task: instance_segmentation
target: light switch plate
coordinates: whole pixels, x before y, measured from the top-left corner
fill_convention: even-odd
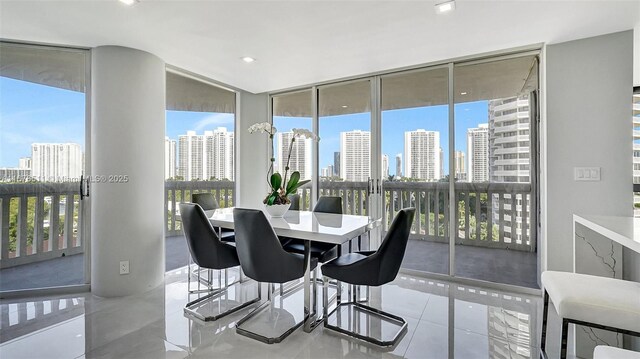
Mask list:
[[[601,181],[601,167],[574,167],[574,181]]]

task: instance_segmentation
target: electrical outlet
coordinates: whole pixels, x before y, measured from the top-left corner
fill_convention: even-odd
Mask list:
[[[119,270],[121,275],[129,274],[130,272],[129,262],[128,260],[126,261],[120,261]]]

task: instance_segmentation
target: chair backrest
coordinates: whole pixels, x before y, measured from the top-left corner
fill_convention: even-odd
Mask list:
[[[276,283],[283,283],[302,276],[304,272],[304,264],[301,258],[297,258],[284,250],[273,228],[261,210],[236,208],[233,210],[236,247],[242,269],[247,276],[259,282]]]
[[[238,259],[233,247],[223,243],[220,240],[201,206],[194,203],[180,203],[179,207],[182,223],[183,230],[188,244],[189,250],[194,262],[202,268],[221,269],[239,265]]]
[[[288,197],[291,203],[289,210],[300,210],[300,195],[298,194],[291,194],[293,195],[289,195]]]
[[[199,204],[203,210],[213,210],[219,208],[219,205],[213,194],[208,192],[202,193],[192,193],[191,198],[192,203]]]
[[[402,263],[410,233],[415,214],[415,208],[406,208],[399,211],[393,221],[382,243],[372,259],[379,261],[378,286],[394,280],[399,270]]]
[[[321,196],[318,200],[313,210],[313,212],[327,213],[342,214],[342,198],[337,196]]]

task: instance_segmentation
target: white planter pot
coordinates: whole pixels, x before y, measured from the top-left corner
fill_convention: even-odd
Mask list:
[[[290,207],[291,203],[287,204],[277,205],[265,205],[265,209],[271,218],[272,217],[278,218],[279,217],[283,217],[284,215]]]

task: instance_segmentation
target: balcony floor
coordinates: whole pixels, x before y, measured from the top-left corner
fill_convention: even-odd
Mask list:
[[[456,269],[456,276],[534,288],[539,288],[537,280],[536,253],[456,245],[457,264]],[[0,291],[60,286],[83,283],[83,268],[84,254],[79,254],[0,270]],[[421,271],[446,274],[449,266],[448,257],[448,244],[430,242],[410,239],[403,264],[403,268]],[[170,271],[186,265],[188,261],[188,249],[183,236],[166,237],[166,270]]]

